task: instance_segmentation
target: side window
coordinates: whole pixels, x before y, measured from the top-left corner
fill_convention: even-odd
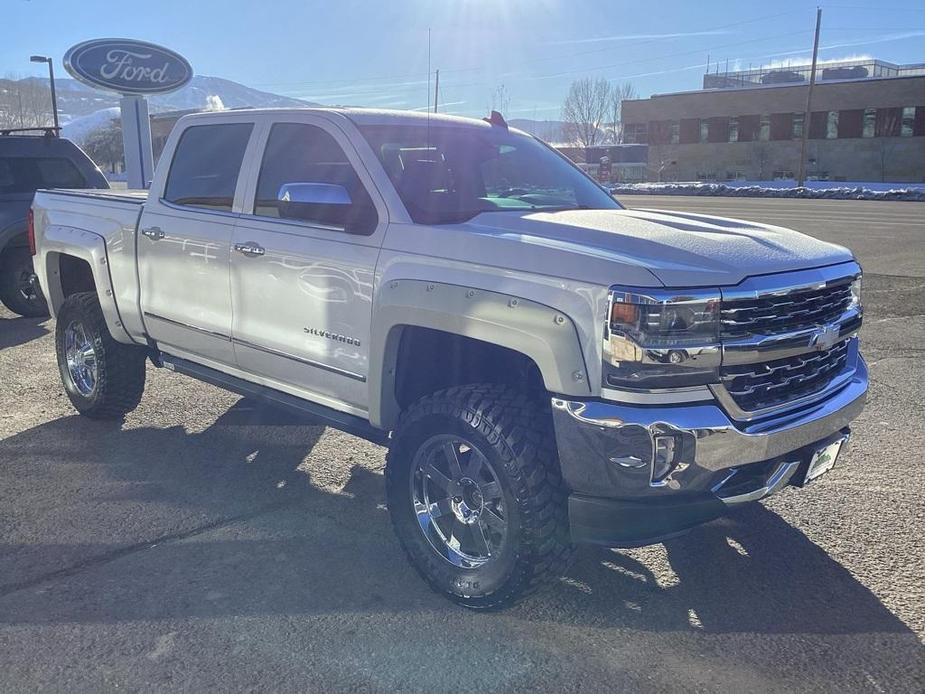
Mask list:
[[[188,127],[183,133],[177,146],[169,172],[163,199],[176,204],[225,211],[231,211],[238,177],[247,144],[253,127],[253,123],[229,123]]]
[[[375,228],[377,219],[372,201],[343,150],[329,133],[317,126],[298,123],[277,123],[272,126],[263,157],[258,180],[253,213],[259,216],[299,220],[307,223],[342,229],[356,233],[371,233]]]
[[[0,158],[0,193],[17,193],[32,192],[40,188],[86,188],[86,182],[74,164],[69,159],[45,157],[41,158],[20,157],[16,158]]]

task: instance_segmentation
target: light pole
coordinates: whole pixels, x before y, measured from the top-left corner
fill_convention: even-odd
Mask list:
[[[30,56],[30,61],[36,63],[48,63],[52,106],[54,127],[57,134],[60,134],[57,105],[53,65],[53,59],[49,57],[37,55]]]

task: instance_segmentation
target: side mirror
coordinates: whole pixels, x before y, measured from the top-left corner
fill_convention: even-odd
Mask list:
[[[339,227],[350,233],[369,234],[375,229],[377,222],[377,215],[371,204],[364,204],[362,197],[360,201],[354,202],[346,187],[336,184],[309,182],[294,182],[281,185],[277,197],[279,217]]]

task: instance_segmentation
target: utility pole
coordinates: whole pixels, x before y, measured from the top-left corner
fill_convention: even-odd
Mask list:
[[[812,109],[812,99],[816,77],[816,73],[818,54],[822,9],[821,7],[817,7],[813,53],[810,80],[808,88],[806,106],[804,113],[799,165],[798,186],[801,187],[805,184],[806,170],[806,152]]]
[[[435,76],[435,82],[434,105],[434,113],[437,113],[438,108],[439,88],[439,69],[437,68]]]

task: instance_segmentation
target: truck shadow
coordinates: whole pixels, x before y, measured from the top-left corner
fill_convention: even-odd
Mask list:
[[[231,615],[366,613],[441,613],[466,622],[493,618],[465,612],[430,592],[409,566],[392,534],[384,504],[382,449],[346,438],[241,400],[202,432],[188,432],[179,427],[127,429],[72,416],[56,420],[0,441],[0,522],[5,526],[0,547],[0,622],[16,624],[87,623]],[[754,505],[664,545],[629,552],[584,548],[569,575],[541,594],[504,613],[498,619],[587,625],[643,631],[790,634],[902,634],[903,647],[921,653],[914,634],[865,587],[802,533],[765,507]],[[355,460],[345,467],[325,465],[332,456]],[[44,505],[37,514],[20,509],[26,506]],[[28,536],[49,538],[44,542],[25,541]]]
[[[0,350],[20,345],[48,334],[50,331],[47,325],[49,318],[22,318],[6,312],[0,307]]]

